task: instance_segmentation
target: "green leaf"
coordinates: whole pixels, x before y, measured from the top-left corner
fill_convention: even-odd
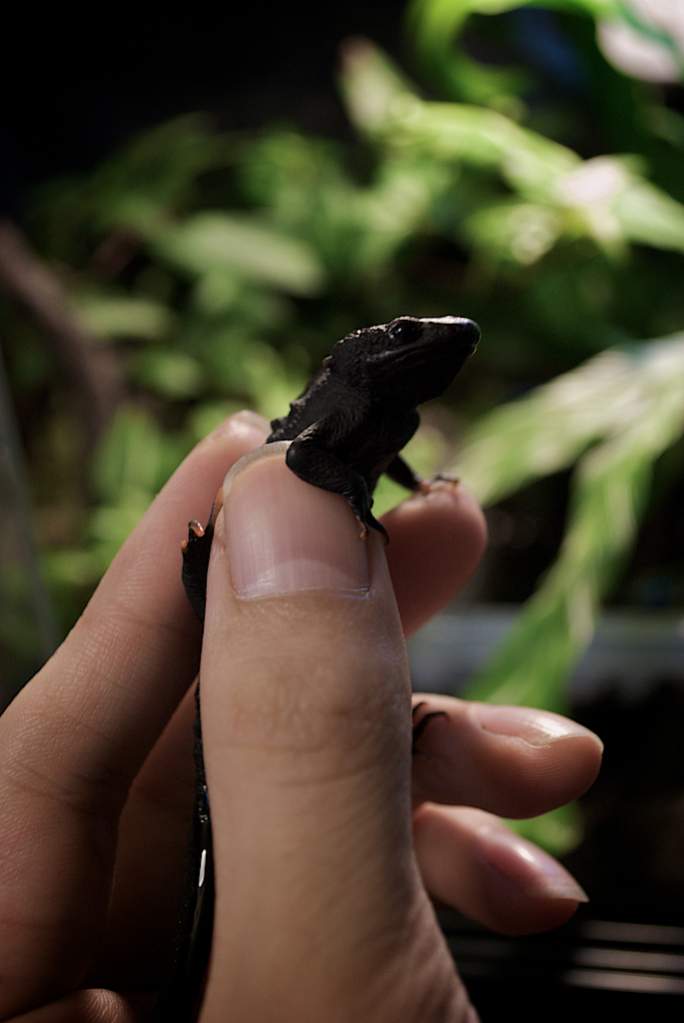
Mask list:
[[[388,59],[369,44],[356,45],[344,66],[343,81],[350,115],[358,127],[393,155],[411,152],[413,159],[429,157],[436,165],[468,165],[497,177],[519,196],[519,201],[499,199],[474,211],[466,222],[464,231],[490,251],[522,264],[539,259],[560,237],[588,237],[612,256],[623,255],[628,242],[647,244],[684,252],[684,206],[644,179],[636,162],[626,157],[603,156],[585,161],[567,147],[525,127],[496,111],[468,104],[424,102],[395,71]]]
[[[557,180],[555,187],[559,203],[573,213],[585,230],[601,244],[611,245],[624,239],[660,248],[684,251],[684,206],[642,178],[629,158],[599,157],[584,162]]]
[[[409,465],[423,478],[428,478],[436,474],[445,461],[447,445],[444,435],[435,426],[423,422],[419,429],[402,453]],[[402,501],[407,499],[407,491],[392,481],[386,476],[382,474],[374,495],[373,510],[377,518]]]
[[[574,802],[566,804],[540,816],[522,820],[516,819],[506,821],[510,827],[525,838],[556,856],[564,855],[576,847],[582,836],[582,821],[578,805]]]
[[[193,301],[199,311],[205,316],[213,317],[227,314],[240,302],[240,296],[243,285],[235,276],[227,273],[222,269],[206,271],[197,281],[193,293]]]
[[[241,406],[237,402],[225,401],[207,401],[191,410],[188,419],[188,425],[193,442],[198,442],[220,425],[230,415],[240,410]]]
[[[150,414],[131,404],[120,407],[96,453],[92,469],[93,482],[98,496],[103,502],[116,505],[129,493],[142,494],[144,502],[154,493],[159,481],[162,452],[162,437],[158,425]]]
[[[151,495],[130,491],[122,495],[116,503],[111,505],[101,505],[93,511],[89,524],[89,538],[92,558],[99,574],[105,571],[120,548],[137,525],[147,509]]]
[[[310,295],[319,292],[323,282],[322,268],[313,251],[306,243],[283,234],[266,223],[246,216],[232,215],[218,211],[197,213],[180,223],[158,230],[150,244],[154,252],[193,276],[214,275],[221,272],[232,274],[238,279],[245,278],[299,295]]]
[[[684,252],[684,206],[668,196],[655,186],[643,180],[633,179],[615,201],[616,214],[627,236],[632,241],[653,246],[658,248]]]
[[[387,57],[370,44],[364,43],[353,46],[343,67],[342,83],[350,115],[360,130],[380,139],[391,148],[417,150],[441,160],[461,160],[479,167],[498,171],[520,190],[526,190],[531,195],[548,195],[556,177],[580,165],[580,158],[569,149],[539,134],[524,128],[511,119],[495,111],[470,104],[424,102],[396,71]]]
[[[196,359],[180,351],[148,349],[131,357],[128,364],[131,378],[134,382],[163,397],[171,399],[185,399],[193,397],[200,392],[203,384],[203,373]]]
[[[407,15],[408,30],[422,68],[427,77],[439,85],[447,97],[493,106],[506,104],[512,95],[522,92],[527,83],[526,78],[518,69],[493,68],[471,60],[458,44],[458,38],[470,15],[497,15],[522,7],[530,6],[561,10],[597,18],[620,14],[621,0],[523,0],[415,0],[409,5]]]
[[[359,130],[365,134],[383,137],[388,134],[389,122],[393,121],[396,114],[416,96],[415,90],[385,54],[367,40],[357,39],[346,44],[342,50],[343,59],[340,76],[340,87],[350,118]]]
[[[566,678],[592,637],[601,600],[608,593],[633,542],[649,492],[652,470],[656,459],[680,437],[684,428],[684,335],[679,334],[652,344],[625,358],[632,364],[633,387],[618,403],[610,399],[612,415],[603,422],[604,439],[585,455],[576,471],[573,496],[568,525],[558,559],[524,609],[507,638],[468,689],[471,698],[544,707],[562,712],[565,708]],[[553,434],[563,434],[569,417],[557,408],[553,421]],[[596,404],[605,404],[613,382],[604,387],[604,397],[595,394]],[[551,450],[552,459],[557,459],[559,447]]]
[[[92,547],[86,549],[82,548],[63,548],[46,551],[43,556],[43,564],[46,576],[51,588],[58,587],[65,587],[78,590],[93,586],[98,580],[99,576],[106,567],[93,552]]]
[[[172,312],[163,304],[142,296],[123,294],[119,295],[89,292],[75,295],[73,301],[82,321],[88,330],[97,337],[104,339],[124,338],[129,339],[157,340],[165,336],[171,328],[174,318]]]
[[[269,420],[282,415],[295,395],[301,394],[307,380],[286,366],[281,355],[268,346],[251,343],[247,350],[241,366],[245,382],[252,395],[252,403],[256,411]]]
[[[509,495],[533,479],[558,471],[572,464],[593,442],[622,425],[627,410],[637,408],[641,386],[633,358],[623,352],[611,350],[602,353],[576,369],[533,391],[526,397],[499,407],[481,417],[467,430],[454,472],[463,478],[484,504],[491,504]]]
[[[438,84],[447,96],[484,104],[501,102],[504,97],[521,91],[525,80],[521,74],[512,69],[492,68],[473,61],[462,50],[457,51],[454,43],[470,13],[498,14],[520,5],[520,0],[436,0],[414,0],[407,11],[408,29],[422,67],[427,76]]]
[[[495,261],[503,259],[519,265],[531,265],[544,256],[553,246],[562,232],[564,222],[557,212],[543,205],[510,200],[505,200],[487,205],[483,205],[465,220],[464,229],[475,245]]]

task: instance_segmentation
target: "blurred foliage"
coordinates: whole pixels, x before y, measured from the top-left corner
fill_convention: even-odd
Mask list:
[[[505,703],[520,703],[562,711],[566,709],[564,693],[566,677],[592,636],[600,601],[613,583],[633,542],[648,495],[653,467],[658,457],[678,440],[684,431],[684,332],[625,352],[610,350],[527,397],[484,416],[467,435],[460,459],[462,470],[486,505],[538,475],[578,462],[565,537],[558,558],[482,676],[471,687],[470,696]],[[539,431],[539,423],[553,419],[554,431]]]
[[[532,5],[511,0],[413,0],[407,11],[409,58],[430,98],[369,41],[352,41],[344,49],[339,86],[353,131],[345,140],[320,139],[283,123],[255,133],[226,133],[202,115],[183,116],[135,140],[86,177],[52,182],[35,197],[26,225],[35,246],[67,286],[71,305],[96,346],[114,353],[125,396],[89,464],[84,469],[67,389],[55,377],[55,362],[43,339],[9,306],[3,307],[9,366],[32,466],[38,530],[46,575],[66,629],[119,545],[184,453],[232,410],[247,405],[270,417],[282,414],[333,341],[363,323],[383,322],[401,313],[469,315],[482,323],[484,339],[477,357],[454,388],[454,400],[430,410],[408,456],[425,473],[450,461],[488,505],[540,478],[575,466],[566,535],[556,560],[503,645],[472,689],[475,696],[563,708],[565,679],[590,638],[598,612],[633,547],[659,456],[681,436],[684,425],[684,303],[681,254],[684,250],[684,118],[662,86],[632,78],[606,58],[605,33],[617,24],[682,62],[677,38],[628,0],[550,0]],[[548,842],[563,843],[573,831],[567,816],[554,822]],[[397,488],[383,482],[376,498],[381,511],[400,496]]]

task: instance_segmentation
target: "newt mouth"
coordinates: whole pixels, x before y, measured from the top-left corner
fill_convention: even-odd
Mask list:
[[[429,343],[433,338],[440,341],[440,335],[444,334],[444,343],[458,343],[468,348],[468,354],[474,353],[480,340],[481,332],[477,323],[465,317],[446,316],[440,317],[421,318],[421,322],[428,325]],[[432,324],[437,327],[433,330],[429,329]]]

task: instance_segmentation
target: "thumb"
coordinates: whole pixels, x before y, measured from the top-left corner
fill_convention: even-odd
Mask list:
[[[385,1019],[388,989],[411,968],[405,943],[420,916],[436,932],[412,855],[410,803],[410,687],[404,642],[380,537],[359,538],[359,526],[343,498],[301,482],[283,463],[283,445],[270,445],[243,459],[227,477],[211,560],[201,674],[203,731],[213,821],[216,874],[216,912],[212,959],[202,1022],[223,1019],[229,1005],[236,1020]]]

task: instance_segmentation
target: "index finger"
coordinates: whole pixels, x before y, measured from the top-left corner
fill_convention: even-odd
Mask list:
[[[119,812],[131,782],[197,671],[201,633],[181,588],[179,544],[188,518],[206,513],[229,466],[266,438],[267,424],[251,413],[234,416],[195,448],[165,486],[113,562],[81,618],[54,656],[9,707],[0,720],[0,831],[4,838],[0,861],[0,947],[5,948],[0,1019],[68,990],[79,981],[107,907]]]

